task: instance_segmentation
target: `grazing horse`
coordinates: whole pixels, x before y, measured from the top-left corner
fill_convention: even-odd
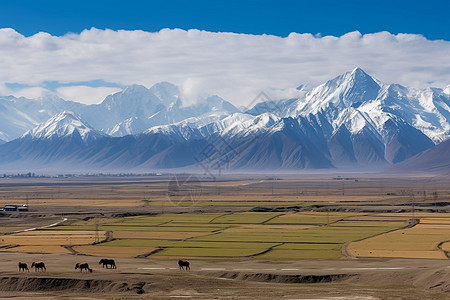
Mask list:
[[[116,269],[116,267],[115,260],[111,259],[108,259],[104,258],[99,261],[99,264],[102,264],[104,269],[105,265],[107,269],[108,267],[109,266],[114,269]]]
[[[31,266],[33,269],[33,267],[35,268],[35,272],[40,270],[42,271],[46,271],[46,267],[44,262],[33,262]]]
[[[190,263],[187,261],[179,260],[178,263],[180,269],[190,270]]]
[[[75,269],[78,269],[79,267],[81,273],[82,272],[84,268],[87,272],[88,271],[92,273],[92,269],[90,269],[88,263],[77,263],[75,267]]]
[[[19,271],[24,271],[25,273],[25,270],[29,272],[29,267],[28,269],[27,263],[19,262],[18,265]]]

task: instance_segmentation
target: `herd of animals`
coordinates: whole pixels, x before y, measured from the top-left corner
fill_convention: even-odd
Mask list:
[[[110,259],[102,258],[99,262],[99,264],[101,264],[103,268],[107,268],[116,269],[115,259]],[[43,272],[47,270],[44,262],[33,262],[31,266],[31,268],[35,268],[35,272],[41,271]],[[87,272],[92,272],[94,271],[90,268],[88,263],[84,262],[80,263],[75,264],[75,270],[79,268],[82,273],[84,269]],[[183,270],[190,270],[190,264],[188,261],[180,260],[179,259],[178,264],[180,269]],[[22,271],[24,272],[29,270],[27,263],[21,262],[18,263],[19,272]]]

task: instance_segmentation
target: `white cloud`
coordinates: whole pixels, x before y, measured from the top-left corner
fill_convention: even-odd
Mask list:
[[[120,91],[120,88],[106,87],[100,87],[78,86],[70,86],[66,87],[61,87],[56,89],[56,94],[60,97],[66,100],[81,102],[87,104],[96,104],[102,101],[106,96]]]
[[[38,98],[43,96],[46,94],[51,93],[50,91],[44,88],[38,87],[32,87],[30,88],[25,88],[15,91],[9,93],[9,95],[12,95],[16,97],[23,97],[27,98],[32,99]]]
[[[433,86],[444,87],[450,83],[450,41],[430,41],[420,35],[404,34],[393,35],[387,32],[362,35],[358,32],[352,32],[339,37],[292,33],[286,38],[267,35],[253,35],[226,33],[217,33],[194,30],[164,29],[155,33],[139,31],[86,30],[79,34],[69,34],[59,37],[43,33],[25,37],[11,29],[0,29],[0,87],[6,83],[17,83],[38,87],[44,81],[57,81],[65,83],[96,80],[126,85],[137,83],[148,87],[160,81],[168,81],[180,86],[185,95],[192,101],[197,93],[217,94],[239,106],[247,104],[262,90],[269,88],[289,89],[302,84],[314,86],[358,66],[385,83],[396,83],[423,88],[431,82]],[[92,103],[101,101],[104,96],[105,89],[89,89],[79,87],[59,88],[56,93],[78,101]],[[6,89],[0,88],[0,94]]]

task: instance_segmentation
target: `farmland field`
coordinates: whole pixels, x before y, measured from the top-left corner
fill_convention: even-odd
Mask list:
[[[29,251],[24,246],[42,246],[41,252],[61,252],[60,248],[51,246],[68,246],[78,253],[92,255],[96,253],[116,253],[122,257],[132,257],[147,254],[153,258],[183,255],[189,257],[262,257],[286,259],[304,259],[309,258],[332,259],[341,257],[341,248],[343,244],[376,236],[385,234],[389,236],[390,232],[406,227],[408,223],[408,217],[401,218],[373,220],[373,215],[369,216],[361,213],[331,213],[309,212],[288,213],[268,212],[237,212],[233,213],[204,213],[162,214],[151,216],[142,216],[79,221],[71,225],[62,225],[30,232],[22,232],[4,236],[0,245],[17,245],[16,251]],[[104,242],[93,245],[96,238]],[[349,249],[353,252],[353,243]]]
[[[412,293],[422,299],[442,299],[447,285],[440,283],[440,278],[447,275],[446,261],[450,253],[450,219],[448,205],[450,198],[448,182],[419,178],[392,179],[386,178],[371,178],[345,179],[331,175],[313,175],[299,178],[232,178],[215,181],[202,179],[198,198],[188,200],[168,194],[167,188],[170,178],[162,176],[127,178],[109,178],[105,177],[42,179],[0,180],[0,204],[29,204],[30,212],[1,212],[0,247],[4,270],[1,275],[17,278],[17,260],[45,260],[49,263],[47,277],[54,279],[60,278],[95,279],[109,278],[121,287],[128,281],[142,282],[149,278],[148,290],[165,295],[208,299],[215,294],[211,291],[224,284],[239,284],[223,291],[247,291],[250,299],[256,295],[250,291],[258,291],[265,286],[268,296],[276,290],[278,298],[287,295],[288,285],[278,285],[282,282],[294,282],[302,276],[332,276],[334,284],[292,285],[292,297],[312,290],[311,299],[330,288],[329,297],[343,296],[352,299],[383,299],[396,295],[398,299],[408,298]],[[98,263],[100,257],[114,258],[118,263],[118,270],[102,268]],[[74,272],[74,263],[87,261],[95,271],[91,274]],[[178,259],[189,259],[192,264],[192,272],[181,273],[176,263]],[[249,283],[219,280],[215,276],[222,276],[226,279],[265,281],[267,285],[255,285],[250,287]],[[237,297],[236,292],[229,292],[230,297]],[[29,274],[19,274],[26,279]],[[199,288],[204,294],[197,294]]]
[[[349,254],[355,257],[395,257],[445,259],[447,258],[443,250],[447,250],[444,242],[442,249],[437,248],[439,244],[450,239],[450,225],[447,214],[433,214],[429,219],[430,214],[420,214],[420,223],[412,227],[387,233],[360,241],[352,243],[348,246],[348,250]]]

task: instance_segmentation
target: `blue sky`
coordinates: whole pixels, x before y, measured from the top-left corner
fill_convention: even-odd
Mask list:
[[[110,0],[106,1],[2,0],[0,6],[0,94],[35,98],[51,93],[68,100],[97,104],[107,95],[119,91],[128,85],[139,84],[149,87],[158,82],[167,81],[179,85],[185,102],[195,101],[201,93],[216,94],[239,106],[251,101],[263,90],[275,97],[296,97],[296,86],[303,84],[313,87],[338,75],[358,67],[385,83],[394,83],[421,88],[430,86],[444,88],[450,84],[450,0],[409,1],[392,0],[302,1],[282,0],[272,1],[240,0],[217,1],[183,0],[149,1],[130,0],[126,1]]]
[[[279,0],[273,1],[241,0],[216,1],[186,0],[144,1],[134,0],[122,1],[114,0],[102,1],[2,0],[0,6],[0,27],[10,27],[27,36],[43,31],[59,36],[69,32],[79,33],[84,29],[94,27],[98,28],[156,31],[164,28],[198,29],[216,32],[228,32],[285,36],[292,32],[340,36],[346,33],[357,30],[364,34],[382,31],[388,31],[392,33],[410,33],[421,34],[430,39],[441,39],[450,40],[450,19],[448,15],[450,8],[450,1],[444,0],[411,1],[395,0],[354,0],[338,1],[334,0],[310,1]]]

